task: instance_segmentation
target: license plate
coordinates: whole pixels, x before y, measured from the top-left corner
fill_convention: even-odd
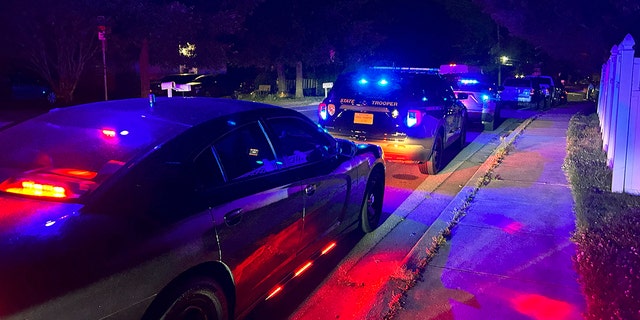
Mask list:
[[[373,123],[373,114],[371,113],[355,113],[354,116],[354,123],[359,124],[365,124],[372,125]]]

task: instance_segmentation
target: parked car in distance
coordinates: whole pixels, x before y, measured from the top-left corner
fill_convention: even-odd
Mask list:
[[[327,254],[348,231],[370,232],[379,224],[385,185],[385,167],[381,148],[334,138],[307,117],[291,109],[225,98],[158,98],[152,106],[147,99],[113,100],[57,109],[0,131],[0,147],[5,153],[0,162],[0,319],[226,319],[244,317],[258,302],[276,295],[289,280],[299,276],[314,259]]]
[[[550,106],[554,106],[561,103],[561,92],[559,92],[559,88],[556,84],[552,77],[548,76],[533,76],[532,79],[534,86],[538,86],[545,97],[549,102]]]
[[[440,74],[452,85],[454,92],[459,100],[465,105],[468,115],[470,121],[475,122],[482,123],[486,130],[494,130],[500,119],[500,110],[498,102],[497,89],[486,75],[482,71],[480,67],[467,66],[467,65],[450,64],[448,65],[442,65],[439,69]]]
[[[235,80],[227,74],[220,74],[216,75],[201,75],[193,80],[191,89],[194,96],[209,97],[214,97],[237,98],[237,92],[240,88],[241,84],[239,80]]]
[[[549,92],[540,86],[539,82],[534,81],[533,77],[527,76],[520,78],[508,78],[504,80],[500,93],[500,103],[501,107],[514,106],[534,107],[538,108],[550,106],[551,100]]]
[[[446,148],[453,145],[462,147],[466,144],[467,121],[467,111],[463,103],[457,99],[450,85],[435,69],[399,67],[375,67],[368,69],[345,73],[339,76],[328,95],[318,107],[318,123],[334,136],[354,141],[366,142],[378,145],[384,150],[385,160],[418,164],[421,174],[436,174],[444,167],[443,154]]]
[[[21,73],[16,73],[0,78],[0,93],[2,93],[2,97],[0,99],[9,101],[14,103],[23,104],[47,106],[54,105],[57,101],[57,97],[53,89],[44,81],[33,75]]]

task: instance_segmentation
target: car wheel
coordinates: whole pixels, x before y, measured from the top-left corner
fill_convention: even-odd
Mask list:
[[[212,279],[204,277],[196,277],[188,280],[179,282],[166,290],[160,293],[147,312],[143,319],[185,320],[194,319],[225,320],[229,319],[229,308],[227,299],[221,286]]]
[[[484,130],[488,131],[492,131],[496,129],[496,127],[499,123],[500,117],[500,107],[496,105],[496,109],[494,111],[493,118],[492,116],[492,121],[488,121],[484,122]]]
[[[57,100],[56,94],[53,92],[49,92],[46,97],[47,100],[49,104],[55,104]]]
[[[434,141],[433,149],[430,158],[425,162],[419,164],[420,173],[424,174],[435,175],[440,171],[442,163],[442,159],[444,150],[442,138],[440,135]]]
[[[382,210],[382,204],[384,192],[384,177],[374,172],[367,183],[365,195],[361,211],[361,228],[364,233],[372,232],[378,226]]]

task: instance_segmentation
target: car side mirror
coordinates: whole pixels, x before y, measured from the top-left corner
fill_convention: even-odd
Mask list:
[[[337,139],[338,154],[349,157],[353,157],[355,155],[356,151],[356,147],[354,143],[350,141],[341,139]]]
[[[459,100],[463,100],[468,99],[469,95],[466,93],[459,93],[458,92],[457,97]]]

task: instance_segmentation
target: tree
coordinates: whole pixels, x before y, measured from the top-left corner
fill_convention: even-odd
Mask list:
[[[574,67],[597,72],[608,55],[612,45],[619,42],[628,32],[640,37],[640,26],[637,22],[640,18],[640,4],[635,0],[604,0],[584,1],[576,0],[556,1],[552,0],[530,1],[504,0],[473,0],[498,23],[508,29],[511,34],[525,40],[554,58],[572,63]]]
[[[375,48],[380,44],[383,38],[367,15],[352,15],[365,9],[367,1],[357,0],[346,1],[342,0],[311,0],[307,1],[281,0],[270,0],[262,3],[246,21],[246,31],[241,38],[234,61],[240,64],[258,66],[265,70],[276,69],[278,92],[286,92],[284,77],[286,68],[312,67],[334,65],[336,70],[340,70],[348,65],[364,61],[371,57]],[[301,82],[302,72],[296,72],[297,83]],[[302,96],[299,86],[297,96]]]
[[[59,0],[54,7],[47,0],[34,0],[30,1],[13,1],[3,4],[3,20],[10,32],[5,35],[8,47],[13,49],[10,58],[32,70],[52,87],[58,98],[63,103],[69,103],[73,101],[75,90],[88,62],[95,57],[99,49],[99,45],[97,37],[95,15],[86,14],[93,11],[82,0]]]

